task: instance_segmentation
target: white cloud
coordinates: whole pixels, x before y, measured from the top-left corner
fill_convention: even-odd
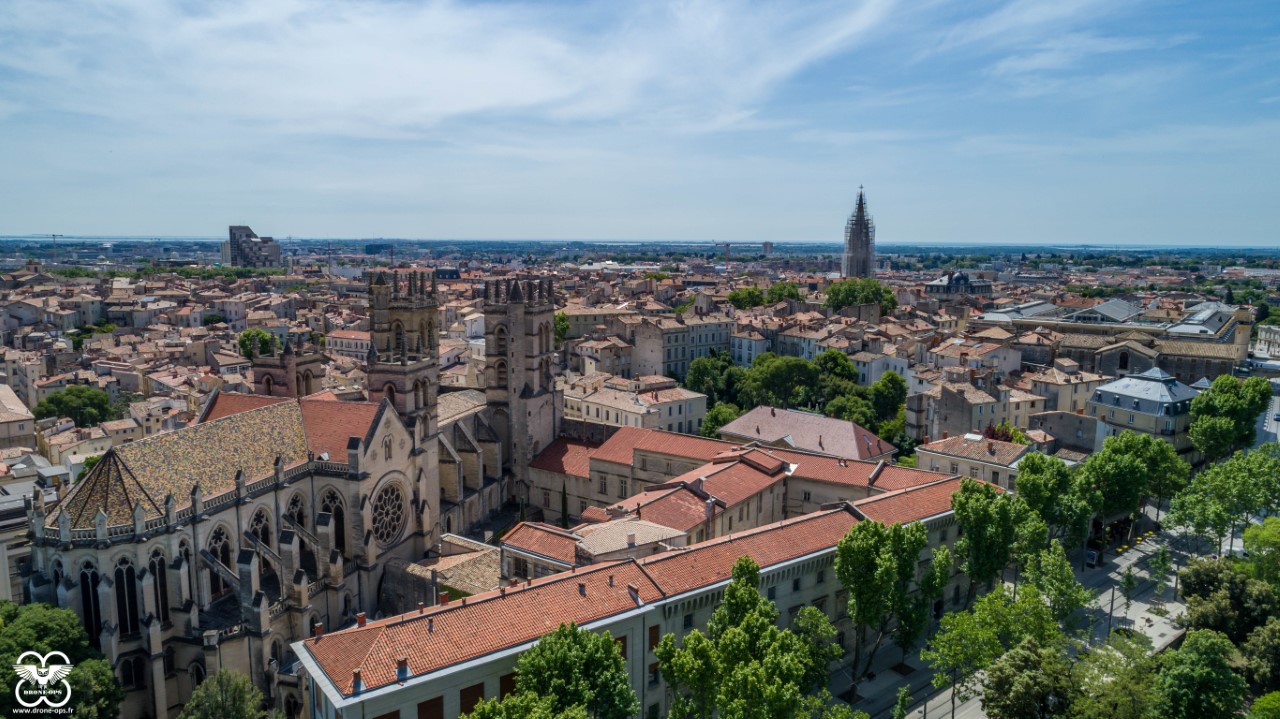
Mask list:
[[[248,123],[281,131],[392,138],[416,136],[451,119],[510,113],[550,122],[613,120],[641,121],[654,115],[715,129],[750,117],[752,108],[780,83],[819,60],[845,50],[885,16],[892,0],[868,0],[856,5],[830,0],[814,4],[687,1],[653,6],[603,2],[573,7],[532,3],[468,5],[454,2],[348,2],[337,0],[235,0],[205,5],[137,0],[110,8],[96,3],[47,3],[42,0],[11,0],[0,5],[0,26],[9,27],[0,64],[10,70],[9,92],[31,109],[86,113],[124,122]]]

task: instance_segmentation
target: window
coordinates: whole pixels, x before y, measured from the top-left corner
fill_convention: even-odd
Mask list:
[[[976,466],[972,466],[969,473],[971,478],[979,478],[980,474],[980,468]]]
[[[516,688],[515,672],[500,676],[499,699],[503,698],[510,694],[514,693]]]
[[[628,482],[624,479],[620,479],[619,484],[618,497],[623,498],[628,498]]]
[[[999,473],[995,471],[992,471],[991,476],[991,482],[994,484],[999,484]]]
[[[954,475],[958,475],[958,464],[955,462],[950,462],[950,474]]]
[[[599,480],[599,493],[603,495],[607,495],[608,491],[608,483],[607,478],[601,477]]]
[[[647,709],[646,719],[659,719],[660,706],[656,703],[649,705]]]
[[[686,613],[683,618],[683,629],[687,631],[693,628],[694,617],[693,613]]]
[[[657,647],[660,642],[660,625],[653,625],[648,628],[648,649],[652,651]]]
[[[825,570],[818,570],[816,574],[816,583],[821,584],[825,582]]]
[[[419,703],[417,707],[417,719],[443,719],[444,715],[443,706],[443,697],[437,697]]]
[[[801,587],[801,579],[798,577],[793,579],[792,584],[792,591],[796,592],[800,591]]]
[[[777,590],[776,586],[769,586],[766,593],[768,600],[773,601],[777,600],[776,599]]]
[[[1133,425],[1135,416],[1131,413],[1128,417],[1128,423],[1129,425]]]
[[[542,490],[542,506],[545,508],[550,508],[551,504],[551,494],[549,490]]]
[[[656,661],[648,666],[648,678],[650,687],[656,687],[660,678],[659,665]]]
[[[470,713],[475,707],[484,697],[484,684],[480,683],[461,689],[459,693],[460,709],[461,713]]]
[[[808,502],[812,501],[811,492],[807,490],[803,492],[802,497],[804,502]]]

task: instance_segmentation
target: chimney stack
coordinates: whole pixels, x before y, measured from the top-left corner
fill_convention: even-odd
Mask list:
[[[628,547],[634,547],[636,544],[636,532],[627,532],[627,543]]]
[[[323,635],[324,631],[324,627],[323,623],[316,623],[313,629],[313,636],[318,639]]]
[[[448,591],[443,591],[439,593],[440,601],[440,605],[448,605],[450,597]]]
[[[361,668],[357,668],[352,671],[352,689],[353,693],[358,693],[361,689]]]
[[[584,597],[587,596],[587,590],[585,582],[578,582],[578,591],[580,595]]]
[[[367,616],[365,612],[361,611],[356,614],[357,627],[364,627],[366,623]]]
[[[418,608],[418,612],[419,614],[423,614],[425,610],[425,604],[422,602],[418,602],[417,606]]]

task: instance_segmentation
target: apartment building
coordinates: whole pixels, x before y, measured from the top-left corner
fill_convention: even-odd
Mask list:
[[[634,379],[628,379],[597,373],[572,380],[565,385],[563,395],[563,416],[567,419],[615,427],[640,427],[692,434],[698,430],[706,413],[706,395],[680,387],[671,377],[645,376]]]
[[[32,449],[36,448],[35,421],[33,414],[19,398],[14,390],[7,385],[0,384],[0,449],[19,447]]]
[[[1188,433],[1191,422],[1190,407],[1191,401],[1199,392],[1159,368],[1152,368],[1144,372],[1129,375],[1099,386],[1086,404],[1086,414],[1097,419],[1095,447],[1101,447],[1106,436],[1114,436],[1125,430],[1145,433],[1169,441],[1184,459],[1193,464],[1201,460],[1200,454],[1195,451]]]
[[[986,438],[981,435],[969,433],[959,436],[944,438],[916,448],[917,468],[985,481],[1010,491],[1016,491],[1017,464],[1032,450],[1032,446]]]
[[[1096,389],[1109,378],[1101,374],[1081,371],[1078,363],[1068,358],[1059,358],[1054,360],[1052,367],[1024,377],[1032,393],[1044,398],[1043,411],[1059,410],[1066,412],[1075,412],[1083,408]]]
[[[371,333],[367,331],[347,329],[329,331],[325,336],[325,352],[334,354],[361,361],[367,360],[371,342]]]

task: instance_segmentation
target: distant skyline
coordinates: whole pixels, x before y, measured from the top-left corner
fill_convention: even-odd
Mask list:
[[[212,2],[7,0],[0,3],[0,235],[42,234],[218,237],[233,223],[276,237],[348,237],[786,241],[839,243],[859,185],[865,185],[879,244],[1161,245],[1191,247],[1280,245],[1280,5],[1257,1],[987,0],[618,3],[235,0]]]

